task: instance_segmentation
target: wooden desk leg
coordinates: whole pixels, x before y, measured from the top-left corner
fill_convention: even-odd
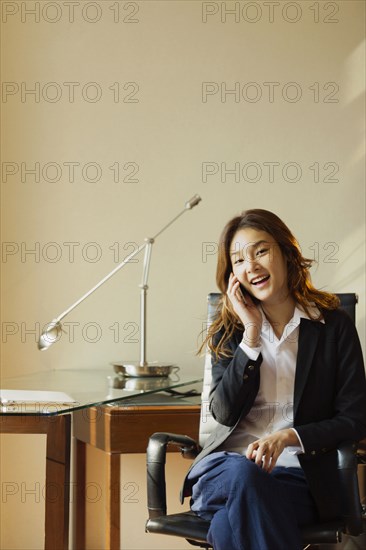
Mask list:
[[[70,478],[70,435],[71,419],[70,415],[48,417],[47,442],[46,471],[46,507],[45,530],[45,550],[68,550],[69,523],[69,500]]]
[[[76,447],[75,451],[76,459],[75,469],[76,471],[76,506],[74,510],[74,542],[75,550],[85,550],[86,544],[86,444],[80,440],[76,440]]]
[[[120,454],[108,453],[106,457],[106,468],[107,474],[106,485],[107,489],[106,502],[106,550],[120,550]]]

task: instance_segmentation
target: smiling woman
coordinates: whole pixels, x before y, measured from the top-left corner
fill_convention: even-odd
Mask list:
[[[336,517],[340,514],[336,454],[337,445],[345,441],[362,439],[366,434],[366,385],[362,354],[357,332],[351,319],[338,308],[339,300],[335,295],[318,290],[312,284],[309,271],[312,261],[303,257],[298,243],[287,226],[272,212],[256,209],[246,211],[229,221],[221,234],[217,268],[217,283],[222,295],[216,317],[209,329],[203,348],[207,343],[212,353],[212,382],[210,390],[210,411],[218,424],[190,469],[185,482],[184,495],[191,495],[191,507],[194,512],[211,522],[207,540],[218,550],[229,548],[233,550],[281,550],[285,548],[301,550],[299,526]]]

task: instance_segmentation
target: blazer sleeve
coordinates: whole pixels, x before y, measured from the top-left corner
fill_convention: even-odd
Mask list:
[[[235,333],[233,337],[228,344],[231,356],[227,357],[220,355],[212,354],[212,380],[209,397],[211,413],[216,421],[227,426],[234,426],[239,419],[247,415],[252,407],[259,389],[260,381],[260,366],[262,362],[262,357],[261,353],[256,360],[251,360],[239,345],[242,336]],[[222,330],[214,335],[213,342],[215,346],[222,336],[224,332]]]
[[[323,388],[317,388],[317,399],[325,399],[328,390],[332,387],[332,414],[317,421],[295,426],[304,446],[306,454],[316,455],[320,452],[326,452],[335,448],[340,442],[348,440],[358,441],[366,437],[366,385],[364,364],[361,347],[356,328],[352,320],[343,312],[337,312],[335,328],[328,337],[328,346],[335,347],[334,364],[328,364],[329,380],[329,388]],[[315,368],[323,367],[318,363]],[[306,405],[311,408],[311,402]],[[306,399],[310,399],[309,393]]]

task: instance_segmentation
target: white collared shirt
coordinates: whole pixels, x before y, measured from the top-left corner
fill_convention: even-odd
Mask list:
[[[298,347],[299,327],[301,318],[311,319],[297,303],[293,317],[285,327],[280,340],[275,334],[261,307],[262,319],[262,324],[259,347],[251,348],[242,341],[239,345],[250,359],[256,360],[261,352],[263,359],[260,369],[260,387],[251,411],[238,424],[234,430],[218,450],[234,451],[244,455],[249,444],[262,437],[283,429],[293,428],[293,405],[295,374]],[[301,445],[297,447],[286,447],[278,459],[276,465],[288,467],[301,467],[297,455],[304,452],[301,440],[295,430]],[[320,311],[314,306],[309,309],[318,316]],[[319,319],[323,324],[325,319]]]

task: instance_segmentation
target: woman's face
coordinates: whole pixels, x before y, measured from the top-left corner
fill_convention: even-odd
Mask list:
[[[238,230],[234,236],[230,246],[230,255],[233,273],[248,292],[259,300],[265,304],[272,305],[281,303],[287,299],[289,294],[288,285],[286,260],[279,246],[270,234],[266,232],[252,228],[244,228]]]

